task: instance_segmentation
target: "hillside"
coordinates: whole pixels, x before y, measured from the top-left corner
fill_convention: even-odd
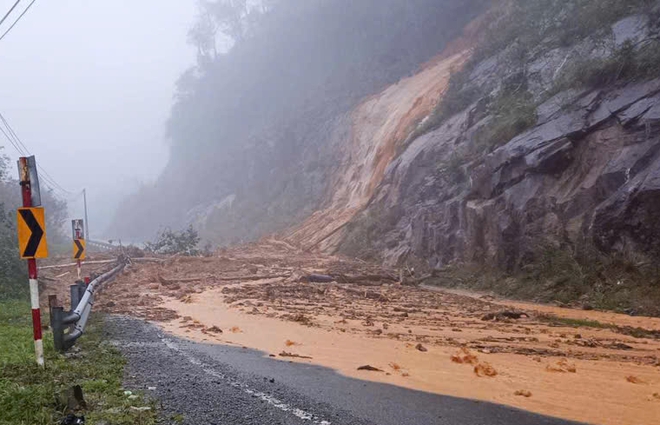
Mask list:
[[[586,307],[602,307],[658,314],[657,261],[660,254],[660,228],[654,214],[660,202],[660,102],[659,2],[643,0],[565,1],[377,1],[343,6],[336,2],[279,2],[261,16],[259,27],[237,42],[227,54],[206,58],[181,88],[170,122],[172,160],[154,187],[146,187],[123,205],[109,233],[131,239],[152,237],[160,226],[181,227],[192,222],[207,241],[221,245],[251,241],[275,233],[300,248],[347,254],[432,275],[428,282],[492,289],[545,301],[576,302]]]
[[[232,49],[223,55],[208,52],[201,46],[198,64],[182,76],[168,127],[171,140],[171,160],[155,186],[145,187],[121,206],[108,234],[130,240],[150,238],[163,226],[178,227],[191,221],[211,241],[218,244],[228,244],[257,239],[266,234],[281,231],[303,220],[321,204],[330,187],[330,179],[348,133],[353,109],[366,98],[417,72],[422,64],[430,60],[461,32],[464,25],[480,13],[488,2],[484,0],[457,1],[453,0],[369,0],[358,2],[285,0],[272,2],[272,10],[252,12],[255,25],[239,35]]]

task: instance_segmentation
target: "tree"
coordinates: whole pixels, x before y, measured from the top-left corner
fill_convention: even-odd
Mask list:
[[[218,55],[217,39],[220,34],[227,38],[230,44],[240,43],[247,37],[251,30],[257,26],[260,17],[272,9],[272,0],[265,0],[256,3],[245,0],[201,0],[198,7],[199,13],[196,21],[188,33],[188,42],[196,47],[198,52],[198,64],[203,67],[211,65]]]
[[[27,274],[25,262],[19,258],[16,224],[16,210],[20,205],[21,196],[19,183],[10,176],[9,158],[0,152],[0,298],[11,298],[27,294],[28,287],[26,282]],[[56,251],[57,247],[65,246],[64,223],[67,218],[67,203],[56,196],[52,190],[41,189],[42,204],[46,210],[46,218],[47,236],[51,255]]]
[[[11,192],[7,172],[8,158],[4,155],[0,154],[0,299],[7,298],[13,298],[18,296],[27,294],[26,273],[27,273],[24,262],[19,259],[18,252],[18,247],[15,224],[15,218],[6,204],[7,200],[12,199],[8,196]]]
[[[197,59],[199,64],[203,66],[208,65],[214,61],[217,55],[216,37],[218,30],[218,25],[215,20],[206,7],[201,6],[198,18],[188,33],[188,43],[197,48]]]
[[[328,144],[337,139],[334,135],[340,119],[364,99],[418,70],[420,65],[433,57],[491,2],[484,0],[205,0],[199,3],[199,22],[188,39],[199,48],[200,61],[177,81],[177,94],[167,125],[171,154],[167,168],[154,184],[124,202],[117,212],[112,232],[136,235],[150,240],[161,226],[176,228],[189,222],[191,206],[210,205],[232,196],[237,199],[233,207],[216,213],[224,216],[212,230],[218,237],[214,242],[230,243],[237,240],[252,239],[292,224],[299,214],[314,208],[324,190],[319,187],[331,168]],[[207,231],[209,223],[200,223],[199,231]],[[230,39],[230,49],[220,43]],[[205,218],[212,221],[215,211]]]
[[[247,0],[217,0],[212,2],[210,1],[204,3],[204,7],[209,15],[215,22],[220,31],[235,42],[242,42],[246,33],[246,19],[252,10],[248,5]]]
[[[197,246],[200,240],[197,232],[193,228],[191,224],[187,229],[177,232],[167,229],[160,232],[155,241],[146,243],[146,250],[158,254],[172,255],[179,254],[189,256],[198,255],[199,253]]]

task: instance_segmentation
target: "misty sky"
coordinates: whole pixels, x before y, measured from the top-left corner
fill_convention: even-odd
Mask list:
[[[77,192],[87,187],[92,237],[99,234],[107,224],[119,199],[142,182],[153,182],[167,161],[168,151],[164,133],[164,125],[171,107],[175,81],[184,70],[194,64],[194,49],[186,44],[186,32],[195,19],[196,0],[38,0],[0,45],[0,109],[41,166],[66,189]],[[69,201],[70,215],[82,217],[82,197]],[[0,132],[0,143],[14,160],[18,155]],[[0,0],[1,18],[16,0]],[[0,27],[0,34],[4,32],[19,13],[15,14]],[[30,3],[22,0],[19,11]]]

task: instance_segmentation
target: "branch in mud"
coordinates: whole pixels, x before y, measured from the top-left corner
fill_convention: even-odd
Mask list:
[[[143,257],[138,257],[136,258],[131,258],[131,261],[134,262],[144,262],[163,263],[167,261],[164,259],[159,258]]]
[[[293,353],[285,352],[287,351],[282,351],[279,355],[279,356],[284,357],[296,358],[305,359],[313,359],[313,358],[309,356],[301,355]]]
[[[283,278],[287,278],[291,277],[291,273],[286,274],[260,275],[241,276],[231,277],[225,277],[215,278],[215,280],[220,281],[234,281],[238,280],[241,281],[252,281],[270,279]]]
[[[56,278],[52,278],[47,276],[40,276],[40,279],[53,282],[57,282],[60,281]]]
[[[355,276],[345,275],[336,275],[338,282],[347,283],[357,283],[367,281],[381,281],[398,282],[398,278],[392,276],[386,275],[359,275]]]
[[[398,282],[398,278],[387,275],[355,275],[331,274],[327,275],[319,274],[311,274],[301,279],[303,281],[314,283],[328,283],[332,282],[345,283],[350,283],[360,285],[371,285],[376,286],[380,285],[384,282]]]
[[[166,279],[160,275],[158,275],[158,279],[160,283],[166,286],[171,285],[177,283],[185,283],[196,282],[201,281],[207,278],[208,276],[201,277],[185,278]]]
[[[382,302],[389,302],[390,300],[385,296],[381,293],[367,290],[361,290],[345,287],[343,289],[345,292],[353,294],[364,298]]]
[[[281,278],[287,278],[291,276],[289,272],[288,274],[257,275],[226,277],[219,277],[212,275],[187,278],[165,278],[159,275],[158,280],[164,285],[171,285],[177,283],[185,283],[198,282],[207,279],[215,281],[252,281]]]

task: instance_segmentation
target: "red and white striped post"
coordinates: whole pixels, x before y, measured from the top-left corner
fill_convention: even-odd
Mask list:
[[[27,260],[28,266],[29,283],[31,304],[35,352],[37,364],[44,367],[44,356],[42,336],[42,328],[39,299],[38,276],[36,259],[32,258]],[[32,207],[32,192],[28,162],[28,158],[22,157],[19,160],[19,170],[20,168],[23,207]]]

